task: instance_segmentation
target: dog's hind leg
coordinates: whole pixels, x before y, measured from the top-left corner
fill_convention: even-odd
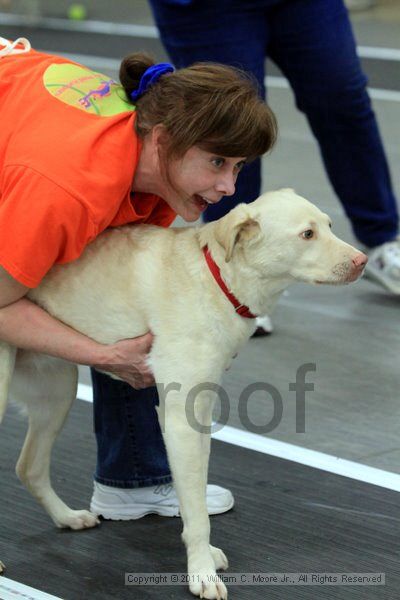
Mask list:
[[[11,397],[23,403],[26,407],[29,419],[28,431],[16,468],[17,475],[31,493],[43,506],[58,527],[68,527],[75,530],[93,527],[99,523],[98,518],[87,510],[72,510],[61,500],[52,488],[50,477],[50,461],[52,447],[56,437],[63,425],[72,403],[76,396],[77,380],[77,367],[72,364],[25,352],[21,360],[17,362],[17,373],[11,387]]]

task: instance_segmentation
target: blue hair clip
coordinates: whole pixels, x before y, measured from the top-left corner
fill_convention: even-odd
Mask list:
[[[174,66],[169,63],[160,63],[151,66],[144,72],[141,78],[138,89],[133,91],[130,95],[132,100],[136,100],[147,91],[149,87],[155,83],[163,74],[175,71]]]

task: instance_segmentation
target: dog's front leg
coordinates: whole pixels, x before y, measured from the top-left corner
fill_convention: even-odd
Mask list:
[[[164,400],[160,392],[159,417],[175,487],[179,500],[183,526],[182,538],[187,549],[189,584],[191,592],[198,596],[209,599],[227,599],[226,587],[217,574],[214,557],[224,553],[210,546],[210,525],[206,502],[207,468],[204,461],[208,460],[209,444],[205,438],[209,433],[202,433],[202,426],[211,424],[211,417],[213,401],[208,394],[200,393],[197,397],[192,408],[187,401],[187,395],[183,390],[189,390],[188,386],[183,386],[179,392],[170,392]]]
[[[202,443],[203,473],[205,489],[207,488],[209,459],[210,455],[211,440],[212,412],[214,404],[212,400],[212,408],[209,410],[204,424],[206,429],[209,434],[202,435]],[[213,557],[216,570],[227,570],[229,566],[228,560],[225,554],[221,549],[210,544],[210,550]]]

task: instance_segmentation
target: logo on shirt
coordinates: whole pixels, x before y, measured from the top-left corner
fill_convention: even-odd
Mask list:
[[[108,76],[92,71],[80,66],[68,63],[62,64],[53,64],[46,69],[43,78],[44,85],[49,93],[54,97],[63,102],[80,110],[103,117],[109,116],[136,109],[129,101],[122,86]]]

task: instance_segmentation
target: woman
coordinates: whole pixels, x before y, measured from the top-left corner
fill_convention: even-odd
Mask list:
[[[124,379],[121,383],[92,370],[98,455],[93,510],[109,518],[137,518],[151,512],[176,515],[178,505],[172,486],[160,486],[172,481],[154,407],[157,397],[152,375],[145,361],[152,342],[151,334],[110,345],[102,345],[60,323],[24,297],[30,288],[36,287],[53,264],[74,261],[91,241],[106,228],[129,223],[150,223],[169,227],[177,214],[190,223],[197,220],[207,206],[234,192],[236,179],[244,163],[270,150],[276,137],[276,121],[246,74],[223,65],[201,63],[175,72],[170,64],[155,65],[146,54],[133,54],[122,60],[119,85],[110,78],[59,57],[47,55],[32,50],[26,40],[12,45],[4,40],[0,54],[0,113],[3,121],[0,130],[0,338],[24,349],[31,349],[85,365],[102,367]],[[222,512],[234,504],[229,491],[209,485],[208,500],[209,512]]]

